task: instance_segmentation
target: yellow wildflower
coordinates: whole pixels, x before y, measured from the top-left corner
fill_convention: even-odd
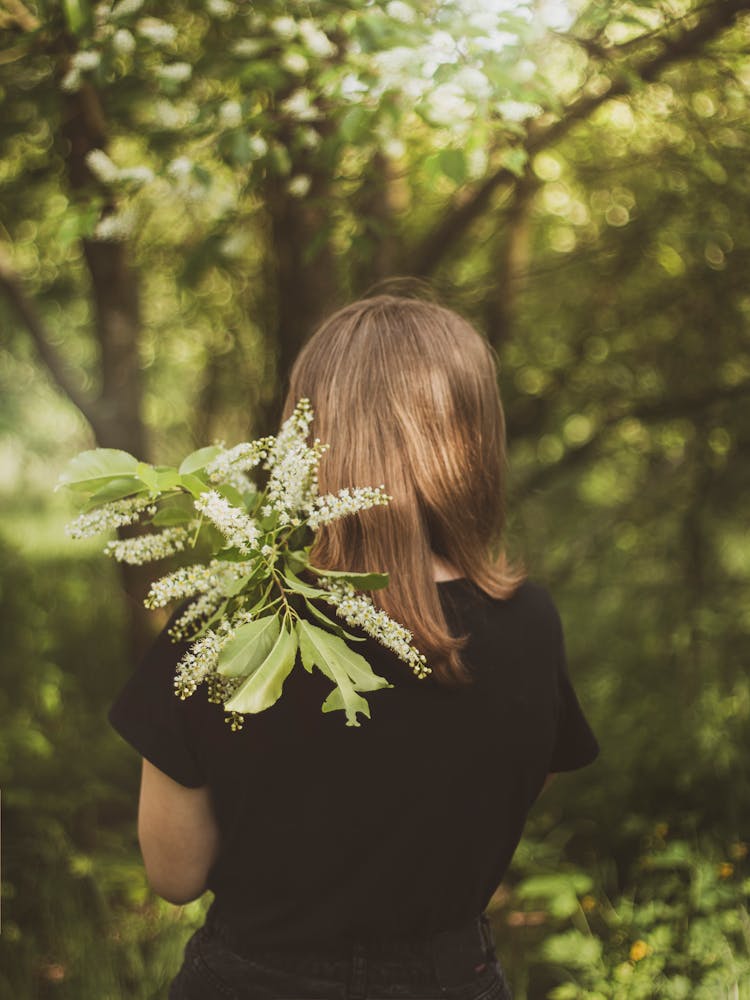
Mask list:
[[[639,939],[635,941],[631,947],[629,955],[632,962],[638,962],[647,956],[652,950],[650,946],[644,941]]]

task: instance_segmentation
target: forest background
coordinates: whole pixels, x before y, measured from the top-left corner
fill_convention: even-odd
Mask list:
[[[160,998],[208,901],[175,909],[146,886],[134,831],[139,760],[106,725],[106,709],[159,622],[140,607],[144,576],[104,560],[101,540],[74,543],[63,533],[71,502],[51,489],[68,458],[95,443],[168,464],[218,438],[230,445],[275,428],[286,372],[301,342],[324,313],[395,275],[428,280],[441,300],[472,318],[498,351],[511,454],[510,545],[558,600],[565,624],[571,674],[603,747],[597,766],[559,780],[537,805],[508,879],[490,908],[501,954],[518,998],[750,998],[749,737],[750,546],[746,498],[750,489],[750,130],[750,0],[510,2],[506,0],[279,0],[190,2],[5,0],[0,3],[0,318],[2,323],[0,485],[2,888],[0,998]]]

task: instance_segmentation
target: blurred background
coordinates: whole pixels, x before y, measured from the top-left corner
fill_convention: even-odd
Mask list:
[[[150,461],[176,463],[190,449],[221,439],[229,445],[275,429],[286,374],[300,344],[322,315],[394,275],[428,281],[440,300],[471,318],[497,348],[510,442],[509,546],[556,597],[564,620],[571,675],[603,747],[596,766],[558,780],[535,808],[509,878],[493,899],[491,917],[516,998],[750,998],[750,753],[750,532],[750,141],[749,0],[538,0],[351,0],[157,3],[140,0],[0,0],[0,387],[0,495],[2,887],[0,998],[161,998],[208,900],[174,908],[146,887],[134,830],[140,760],[107,726],[106,710],[159,621],[140,607],[143,577],[105,560],[101,539],[73,543],[63,531],[74,510],[53,485],[70,456],[93,445],[122,448]]]

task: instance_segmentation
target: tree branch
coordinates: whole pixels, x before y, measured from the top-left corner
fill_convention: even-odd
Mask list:
[[[97,400],[83,392],[74,379],[70,376],[68,368],[52,343],[45,325],[35,305],[25,294],[20,276],[14,269],[5,250],[0,247],[0,287],[4,292],[20,320],[30,334],[41,359],[53,380],[95,429],[98,421]]]
[[[730,401],[737,398],[750,397],[750,380],[734,386],[710,389],[703,393],[680,398],[668,398],[644,404],[622,412],[609,415],[601,424],[598,430],[588,441],[567,451],[559,461],[532,474],[513,491],[518,498],[543,488],[564,470],[568,471],[584,463],[595,451],[608,431],[622,421],[632,419],[648,422],[657,422],[696,414],[718,403]]]
[[[750,0],[720,0],[703,8],[707,12],[690,28],[685,29],[670,40],[649,39],[650,46],[660,40],[663,47],[658,53],[622,66],[612,65],[611,70],[620,74],[604,92],[594,95],[583,95],[568,105],[563,116],[550,125],[536,127],[531,123],[525,148],[530,158],[563,138],[575,124],[586,119],[603,103],[631,92],[638,82],[650,83],[670,65],[692,56],[735,20],[740,13],[750,10]],[[486,178],[468,197],[463,191],[457,202],[422,240],[410,256],[414,261],[410,272],[416,276],[425,277],[432,273],[455,242],[485,210],[495,192],[502,187],[512,190],[518,183],[519,178],[504,166]]]
[[[15,22],[22,30],[30,32],[37,30],[40,25],[38,18],[30,12],[20,0],[2,0],[2,6],[5,7],[8,13],[4,19],[4,27]]]

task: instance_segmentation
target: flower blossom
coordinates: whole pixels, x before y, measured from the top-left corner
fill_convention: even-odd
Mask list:
[[[137,520],[145,510],[150,516],[156,513],[156,507],[152,505],[152,500],[150,493],[109,502],[102,506],[78,515],[66,528],[66,532],[74,539],[80,539],[96,535],[113,528],[131,524]]]
[[[221,19],[225,19],[230,17],[234,14],[236,9],[235,4],[226,0],[207,0],[206,5],[207,12],[212,16]]]
[[[179,526],[165,529],[157,533],[151,533],[107,543],[104,550],[106,554],[111,555],[118,561],[133,565],[141,565],[148,562],[165,558],[184,549],[189,536],[189,530],[185,527]]]
[[[124,28],[119,28],[112,37],[112,48],[119,54],[124,55],[128,55],[132,53],[136,46],[135,40],[131,32]]]
[[[133,231],[135,220],[132,212],[125,210],[119,213],[112,212],[103,216],[98,222],[93,233],[93,239],[105,242],[118,242],[126,240]]]
[[[312,20],[304,19],[299,22],[298,26],[300,35],[305,45],[311,54],[323,59],[330,57],[336,54],[337,50],[336,46],[328,37]]]
[[[193,694],[199,684],[206,680],[209,675],[216,672],[220,652],[233,633],[230,629],[221,634],[217,631],[210,629],[202,637],[194,642],[190,649],[180,660],[177,665],[174,682],[175,693],[183,700]]]
[[[312,447],[308,447],[306,440],[312,418],[312,410],[309,400],[302,398],[290,417],[284,422],[269,453],[265,466],[271,472],[266,490],[267,506],[284,513],[287,519],[299,511],[311,512],[312,499],[317,495],[317,469],[320,458],[326,447],[316,439]]]
[[[426,659],[412,643],[412,633],[404,626],[394,620],[384,611],[375,607],[371,599],[356,592],[351,584],[331,578],[322,577],[322,582],[329,594],[324,600],[335,609],[336,614],[353,627],[360,627],[369,635],[384,646],[394,652],[397,657],[409,665],[416,676],[422,679],[432,672],[426,664]]]
[[[71,58],[71,63],[72,67],[81,71],[91,71],[95,69],[100,65],[101,59],[101,54],[94,50],[82,50],[73,54]]]
[[[238,548],[241,553],[249,553],[252,547],[256,545],[259,538],[258,530],[253,519],[243,511],[233,505],[215,490],[210,490],[201,494],[194,502],[195,508],[217,527],[224,536],[230,546]]]
[[[207,566],[199,563],[181,567],[153,582],[144,601],[145,606],[150,609],[162,607],[176,600],[180,600],[219,587],[220,583],[219,570],[229,564],[213,559]],[[238,566],[246,564],[232,564]]]
[[[174,25],[170,24],[154,17],[144,17],[137,22],[136,29],[141,36],[147,39],[155,45],[171,45],[177,40],[177,30]]]
[[[111,19],[130,16],[138,12],[143,5],[144,0],[119,0],[113,7],[110,14]]]
[[[85,155],[85,161],[90,171],[101,183],[110,184],[116,182],[120,176],[120,172],[118,168],[107,154],[102,149],[94,148]]]
[[[192,75],[192,67],[190,63],[182,61],[166,64],[160,67],[157,72],[160,79],[167,82],[180,83],[187,81]]]
[[[241,489],[247,489],[248,483],[242,474],[248,470],[253,468],[268,457],[269,451],[274,441],[273,437],[266,437],[250,442],[244,442],[224,451],[206,465],[206,471],[212,482],[230,482]]]
[[[308,524],[314,531],[321,525],[351,514],[379,505],[387,505],[392,498],[384,492],[384,485],[375,488],[367,487],[344,488],[336,494],[328,494],[315,498],[313,509],[307,520]]]

